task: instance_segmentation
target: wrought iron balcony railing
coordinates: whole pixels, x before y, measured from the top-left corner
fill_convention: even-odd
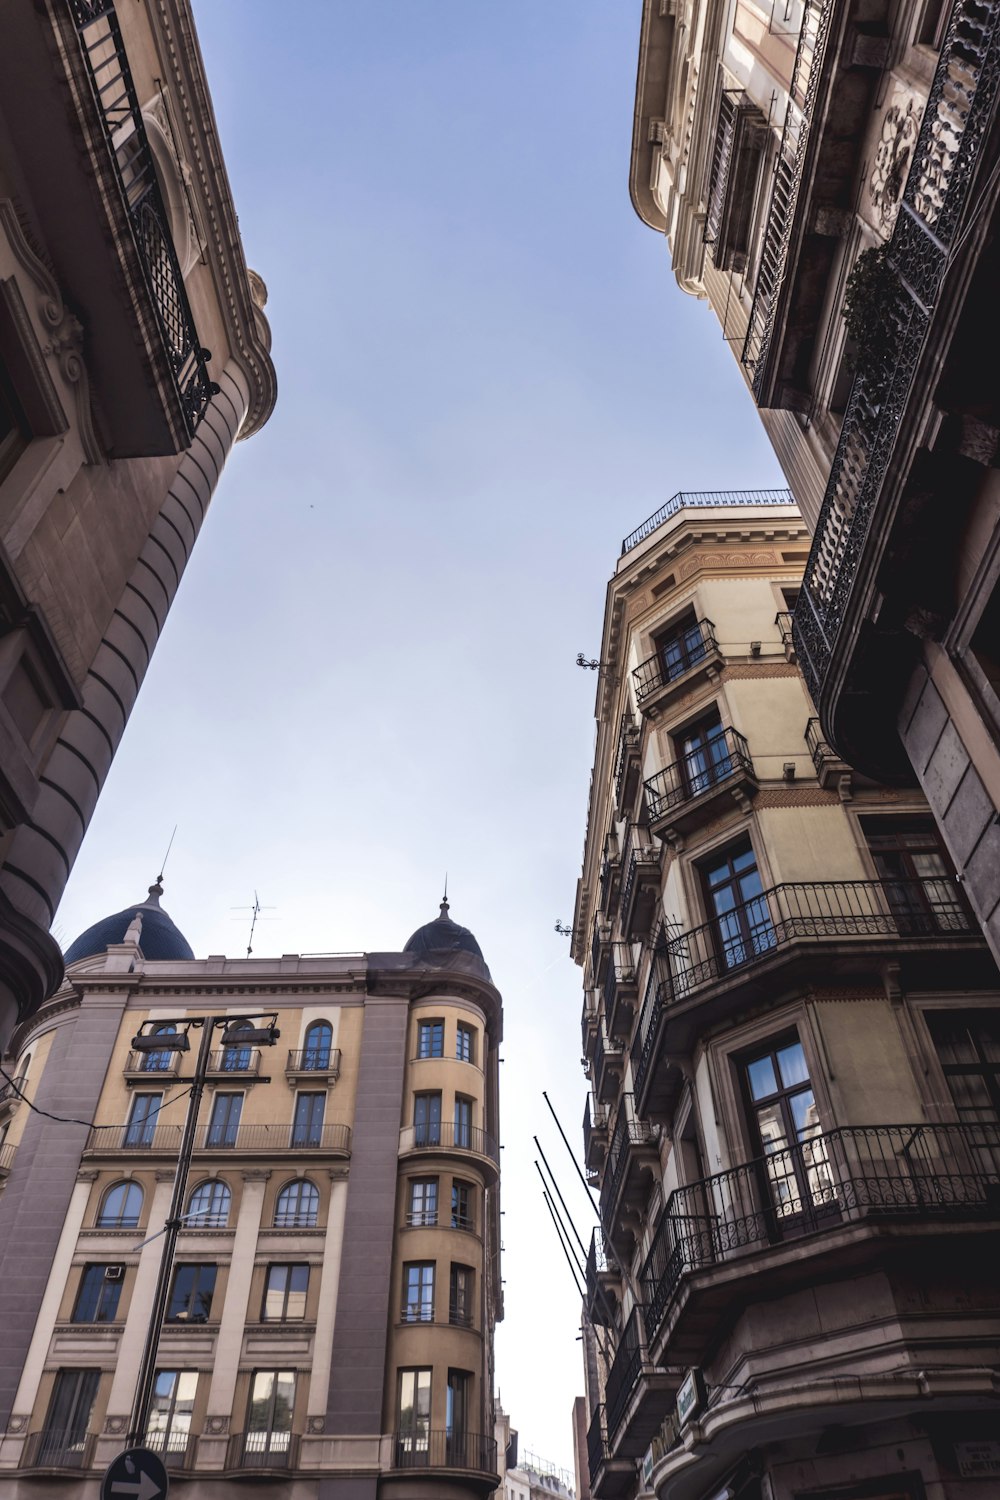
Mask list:
[[[680,679],[710,658],[719,654],[712,621],[707,620],[697,621],[697,631],[686,632],[683,640],[671,641],[672,650],[660,649],[633,670],[637,703],[642,706],[659,690]]]
[[[83,57],[142,269],[157,317],[164,352],[176,386],[179,404],[189,437],[193,435],[211,399],[220,389],[208,376],[209,351],[201,347],[171,233],[169,217],[159,188],[152,154],[113,0],[69,0],[69,7],[77,32]]]
[[[737,730],[720,726],[703,747],[688,754],[644,782],[651,824],[658,822],[680,807],[695,800],[736,776],[754,777],[754,769],[747,742]]]
[[[623,800],[627,802],[634,793],[638,784],[641,744],[641,728],[632,717],[630,712],[621,717],[614,768],[614,783],[616,804],[621,807]]]
[[[816,717],[810,717],[807,721],[804,737],[814,765],[818,774],[826,763],[839,759],[834,749],[823,736],[820,720]]]
[[[807,144],[813,119],[816,93],[828,38],[834,0],[806,0],[792,73],[789,96],[773,178],[760,261],[741,359],[751,375],[755,395],[759,396],[780,293],[787,271],[790,245]]]
[[[623,923],[627,928],[638,883],[647,875],[658,873],[660,864],[661,848],[652,838],[649,827],[644,824],[629,824],[623,845],[622,862],[622,885],[620,901],[620,912]]]
[[[783,646],[787,651],[793,648],[792,615],[791,611],[779,611],[775,617],[775,623],[778,628]]]
[[[460,1469],[482,1474],[496,1475],[497,1453],[495,1440],[476,1433],[462,1433],[446,1430],[423,1429],[396,1433],[393,1437],[393,1464],[396,1469],[425,1469],[429,1468]]]
[[[345,1124],[299,1125],[286,1123],[269,1125],[217,1125],[210,1122],[196,1128],[194,1146],[196,1152],[246,1152],[262,1154],[300,1150],[317,1150],[348,1154],[351,1146],[351,1128]],[[157,1154],[176,1154],[180,1147],[181,1126],[160,1124],[151,1127],[145,1121],[130,1124],[91,1127],[85,1150],[89,1153],[139,1152]]]
[[[297,1468],[299,1441],[298,1436],[289,1432],[267,1431],[253,1431],[231,1435],[228,1446],[226,1465],[227,1469],[267,1470],[271,1469],[284,1470]]]
[[[610,917],[620,882],[621,872],[620,860],[616,857],[606,857],[602,862],[601,870],[599,878],[599,910],[603,916]]]
[[[197,1448],[198,1435],[184,1431],[166,1430],[148,1430],[145,1435],[143,1445],[160,1456],[168,1469],[184,1470],[192,1466]]]
[[[645,1357],[645,1333],[639,1315],[640,1311],[637,1305],[632,1311],[622,1333],[608,1375],[605,1389],[607,1421],[609,1438],[613,1441],[637,1384]]]
[[[589,1472],[592,1486],[596,1486],[598,1471],[608,1457],[606,1409],[602,1402],[595,1410],[588,1431],[587,1444]]]
[[[286,1073],[322,1073],[339,1078],[341,1063],[341,1052],[339,1048],[323,1047],[289,1050],[286,1066]]]
[[[794,618],[796,648],[811,693],[826,720],[824,689],[867,546],[873,515],[882,504],[884,486],[945,271],[955,248],[981,153],[988,140],[1000,82],[1000,4],[995,0],[955,0],[913,155],[900,210],[887,249],[887,260],[898,276],[895,293],[884,307],[885,338],[863,355],[855,375]]]
[[[623,556],[636,547],[673,515],[686,508],[711,507],[752,507],[774,505],[794,505],[795,501],[789,489],[764,489],[708,492],[680,492],[676,494],[623,540],[621,552]]]
[[[599,981],[603,974],[603,965],[607,958],[611,937],[611,924],[599,916],[594,922],[591,946],[591,963],[592,971],[595,981]]]
[[[652,1148],[655,1144],[656,1132],[652,1125],[636,1116],[632,1093],[624,1093],[621,1098],[611,1136],[600,1196],[600,1208],[601,1218],[606,1230],[610,1229],[618,1198],[632,1154],[636,1148]]]
[[[164,1076],[178,1074],[181,1068],[184,1054],[179,1051],[165,1051],[141,1052],[130,1051],[124,1070],[126,1076],[139,1074]]]
[[[608,1113],[605,1107],[595,1104],[592,1111],[591,1097],[589,1093],[585,1102],[583,1121],[583,1129],[585,1160],[590,1164],[591,1147],[596,1139],[602,1139],[606,1144],[608,1127]]]
[[[26,1084],[26,1079],[23,1075],[13,1079],[8,1083],[4,1083],[0,1090],[0,1108],[19,1102]]]
[[[440,1151],[465,1150],[490,1158],[495,1164],[499,1164],[498,1146],[493,1137],[484,1130],[447,1121],[402,1127],[400,1134],[399,1151],[422,1149]]]
[[[234,1074],[255,1076],[259,1074],[261,1062],[261,1052],[259,1048],[239,1046],[229,1046],[209,1054],[208,1074]]]
[[[93,1452],[95,1441],[95,1434],[62,1429],[49,1429],[30,1433],[21,1458],[21,1468],[53,1468],[79,1470],[87,1470],[93,1466]]]
[[[1000,1124],[971,1123],[950,1125],[890,1125],[840,1128],[813,1134],[792,1146],[777,1146],[765,1156],[674,1191],[668,1201],[641,1273],[647,1335],[655,1340],[684,1276],[795,1238],[817,1234],[860,1221],[993,1219],[1000,1217]],[[749,1296],[749,1283],[743,1279],[741,1296]]]
[[[4,1143],[0,1148],[0,1175],[6,1176],[10,1171],[12,1167],[17,1147],[10,1143]]]

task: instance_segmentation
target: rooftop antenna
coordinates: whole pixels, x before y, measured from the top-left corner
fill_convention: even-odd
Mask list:
[[[262,906],[256,889],[254,895],[254,903],[248,907],[238,907],[232,909],[239,911],[248,911],[252,914],[246,954],[248,958],[253,954],[252,944],[254,933],[258,920],[266,921],[271,919],[260,917],[261,911],[272,911],[277,909],[273,906]]]
[[[448,882],[448,873],[446,870],[444,881],[444,889],[443,898],[440,909],[441,915],[446,916],[449,910],[449,905],[447,892]]]
[[[161,870],[157,878],[157,884],[162,884],[166,864],[168,860],[177,830],[178,825],[174,825],[174,828],[169,840],[167,849],[161,863]]]

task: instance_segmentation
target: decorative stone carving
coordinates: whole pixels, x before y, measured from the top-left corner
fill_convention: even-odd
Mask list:
[[[104,1433],[112,1435],[118,1435],[127,1431],[128,1417],[124,1415],[108,1415],[104,1425]]]
[[[229,1429],[230,1419],[228,1415],[211,1415],[206,1418],[205,1430],[206,1434],[223,1436],[228,1434]]]
[[[322,1416],[313,1416],[308,1418],[307,1431],[311,1434],[323,1434],[325,1431],[325,1418]]]
[[[12,1434],[22,1433],[27,1429],[29,1418],[29,1414],[15,1414],[10,1417],[8,1424],[8,1432]]]
[[[886,112],[875,151],[874,164],[868,185],[868,189],[876,223],[888,237],[895,223],[918,133],[922,112],[911,95],[891,106]]]

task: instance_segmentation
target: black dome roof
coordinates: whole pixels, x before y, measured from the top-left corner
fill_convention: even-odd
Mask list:
[[[441,904],[439,917],[416,930],[404,945],[403,952],[412,953],[420,956],[447,952],[456,953],[463,952],[472,955],[485,965],[485,961],[478,943],[470,930],[457,924],[448,917],[449,904],[446,899]]]
[[[122,943],[129,927],[138,914],[141,918],[140,945],[144,956],[150,960],[194,959],[194,953],[187,941],[168,915],[158,904],[163,887],[156,884],[150,887],[146,900],[96,922],[77,938],[66,951],[64,959],[67,966],[82,959],[103,953],[109,945]]]

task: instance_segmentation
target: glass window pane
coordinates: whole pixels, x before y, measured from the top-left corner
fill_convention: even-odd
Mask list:
[[[812,1089],[804,1089],[790,1096],[789,1102],[798,1140],[802,1140],[819,1129],[818,1113]]]
[[[797,1042],[777,1051],[777,1057],[783,1085],[786,1089],[809,1081],[809,1073],[801,1043]]]
[[[751,1063],[747,1067],[747,1074],[752,1098],[756,1100],[773,1095],[777,1090],[777,1081],[771,1056],[766,1056]]]

